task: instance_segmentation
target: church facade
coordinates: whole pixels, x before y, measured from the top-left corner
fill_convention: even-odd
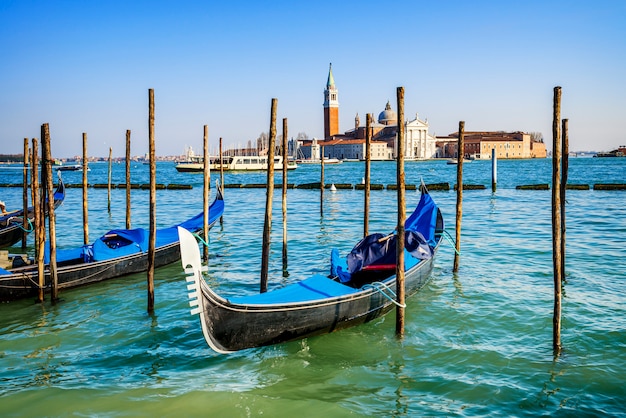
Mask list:
[[[307,141],[303,141],[297,145],[299,158],[319,160],[323,149],[324,158],[364,160],[366,152],[365,142],[366,132],[366,126],[361,126],[359,114],[355,115],[355,124],[353,129],[340,133],[338,91],[336,87],[331,64],[324,93],[324,138]],[[372,160],[394,160],[397,153],[397,114],[393,111],[388,101],[385,108],[378,116],[378,120],[370,122],[371,133],[370,152]],[[414,160],[435,158],[437,154],[435,137],[429,134],[428,120],[420,120],[416,114],[415,119],[403,122],[405,129],[405,159]]]

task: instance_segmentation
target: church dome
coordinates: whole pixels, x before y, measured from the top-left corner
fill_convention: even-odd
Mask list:
[[[389,101],[388,101],[386,105],[385,110],[379,114],[378,118],[378,122],[384,125],[393,125],[397,124],[397,114],[391,108]]]

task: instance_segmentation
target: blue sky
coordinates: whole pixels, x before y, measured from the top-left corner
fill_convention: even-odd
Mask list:
[[[396,87],[405,87],[405,116],[428,119],[431,134],[446,135],[457,130],[459,121],[463,120],[467,130],[541,131],[550,150],[553,88],[562,86],[562,118],[569,118],[570,150],[609,150],[626,143],[626,0],[574,1],[331,1],[297,2],[275,1],[78,1],[0,0],[0,153],[22,153],[24,137],[39,137],[42,122],[50,125],[53,155],[61,158],[82,154],[82,133],[87,132],[90,156],[107,156],[111,146],[115,157],[125,155],[125,130],[132,130],[132,153],[139,156],[148,150],[148,89],[155,89],[156,113],[156,155],[182,155],[186,144],[202,150],[203,125],[208,125],[212,150],[221,136],[226,147],[244,143],[269,130],[271,98],[278,98],[278,131],[287,117],[290,138],[304,131],[310,138],[323,136],[323,94],[330,61],[339,93],[340,131],[352,129],[357,112],[363,124],[367,113],[379,114],[389,100],[396,111]]]

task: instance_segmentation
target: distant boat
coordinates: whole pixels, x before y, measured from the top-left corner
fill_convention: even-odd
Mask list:
[[[178,172],[203,172],[204,170],[203,156],[196,155],[191,147],[187,147],[185,154],[185,159],[177,163],[175,167]]]
[[[322,160],[320,159],[300,159],[296,161],[299,164],[321,164]],[[344,161],[334,158],[326,158],[323,160],[324,164],[339,164],[343,162]]]
[[[57,276],[59,289],[68,289],[130,274],[147,271],[148,261],[149,231],[143,228],[112,230],[97,239],[93,243],[69,249],[57,249]],[[39,280],[37,263],[31,259],[24,260],[21,256],[15,256],[10,260],[11,266],[0,267],[0,301],[9,301],[33,296],[37,294]],[[155,267],[164,266],[180,259],[178,232],[179,227],[191,232],[198,232],[204,228],[204,211],[187,220],[170,227],[156,230]],[[219,186],[217,196],[209,208],[208,219],[209,229],[222,216],[224,209],[224,201]],[[50,291],[51,285],[49,265],[49,254],[46,254],[45,277],[44,291]]]
[[[219,157],[212,157],[210,165],[211,170],[219,171],[222,166],[224,171],[252,171],[267,170],[268,166],[268,161],[267,156],[224,156],[222,159],[222,164],[220,164]],[[274,170],[283,170],[283,159],[281,155],[274,156]],[[290,160],[287,164],[287,169],[290,170],[295,169],[298,167],[295,161]]]
[[[82,165],[78,164],[74,164],[72,165],[65,165],[57,166],[54,168],[58,171],[79,171],[83,169]],[[88,170],[89,172],[89,167]]]

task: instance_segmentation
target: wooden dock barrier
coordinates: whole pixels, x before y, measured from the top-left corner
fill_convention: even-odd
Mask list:
[[[626,184],[622,183],[618,184],[594,184],[593,190],[626,190]]]
[[[548,190],[550,189],[550,185],[546,183],[544,184],[540,184],[520,185],[516,186],[517,191],[518,190]]]

